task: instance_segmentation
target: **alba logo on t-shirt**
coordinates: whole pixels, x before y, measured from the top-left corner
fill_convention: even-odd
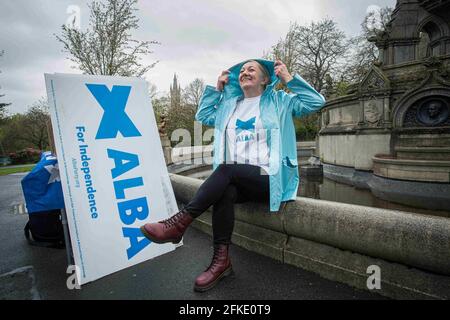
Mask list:
[[[256,139],[254,135],[255,131],[255,127],[256,117],[254,117],[246,121],[243,121],[239,119],[236,120],[236,142],[244,142],[248,141]],[[246,134],[241,134],[241,133],[245,133]]]

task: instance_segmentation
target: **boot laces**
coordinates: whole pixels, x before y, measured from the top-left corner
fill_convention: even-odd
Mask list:
[[[183,212],[181,211],[176,214],[168,219],[161,221],[164,225],[167,229],[168,228],[174,225],[179,221],[183,214]]]
[[[220,247],[214,247],[213,258],[207,270],[210,269],[213,271],[215,271],[214,270],[218,264],[219,263],[220,253],[222,251]]]

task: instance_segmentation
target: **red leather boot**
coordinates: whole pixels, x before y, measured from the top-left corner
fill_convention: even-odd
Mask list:
[[[160,244],[164,243],[171,242],[175,244],[180,242],[185,231],[190,224],[193,220],[192,216],[186,211],[182,210],[170,218],[156,223],[150,223],[146,224],[140,228],[144,236],[152,241],[152,242]]]
[[[196,291],[203,292],[208,290],[212,288],[223,278],[231,274],[232,272],[232,268],[231,261],[228,254],[228,245],[221,244],[214,246],[214,253],[212,261],[209,267],[201,274],[197,277],[195,282],[194,289]]]

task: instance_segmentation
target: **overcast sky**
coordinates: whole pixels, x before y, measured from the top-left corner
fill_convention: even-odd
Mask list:
[[[258,58],[282,37],[287,33],[290,22],[296,21],[302,25],[328,17],[336,20],[339,28],[349,35],[357,35],[360,31],[360,24],[370,6],[395,6],[396,0],[248,0],[167,0],[163,1],[149,0],[140,0],[139,6],[140,29],[133,35],[140,40],[157,40],[163,44],[152,47],[155,52],[144,59],[149,63],[159,60],[157,66],[149,71],[145,76],[148,81],[156,85],[159,91],[167,92],[176,72],[182,87],[197,77],[205,80],[207,84],[215,84],[219,72],[247,58]],[[0,94],[7,94],[0,101],[13,103],[9,108],[10,113],[24,112],[41,97],[46,97],[43,73],[80,73],[67,58],[67,54],[62,52],[62,47],[53,34],[60,33],[61,27],[69,19],[68,7],[77,5],[80,9],[82,30],[87,27],[89,18],[88,1],[72,0],[0,0],[0,50],[5,50],[5,54],[0,60]]]

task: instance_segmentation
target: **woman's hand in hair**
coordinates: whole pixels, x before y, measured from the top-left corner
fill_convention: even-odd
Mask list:
[[[226,84],[228,84],[229,79],[229,75],[230,71],[228,70],[226,70],[222,72],[218,79],[217,85],[216,88],[219,91],[223,91]]]
[[[280,60],[276,60],[275,64],[274,65],[274,72],[277,77],[285,84],[286,84],[292,80],[293,78],[289,72],[285,64]]]

